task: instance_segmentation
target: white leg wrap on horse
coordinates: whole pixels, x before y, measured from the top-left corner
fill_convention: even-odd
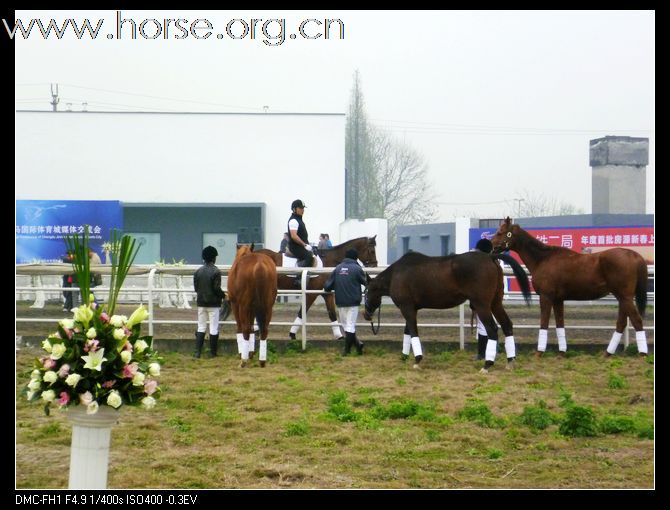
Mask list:
[[[497,341],[495,340],[489,339],[487,343],[485,355],[485,360],[488,361],[494,362],[496,357],[497,349]]]
[[[411,354],[410,353],[411,342],[411,338],[409,334],[404,334],[403,337],[403,341],[402,354],[407,355]]]
[[[613,334],[609,344],[606,350],[609,354],[614,355],[620,342],[622,337],[622,333],[619,333],[615,331]]]
[[[645,331],[643,330],[641,331],[636,331],[636,340],[639,354],[640,353],[648,354],[648,349]]]
[[[294,334],[297,333],[300,328],[300,327],[302,324],[302,320],[300,317],[296,317],[296,319],[294,321],[293,325],[290,330],[290,333]]]
[[[243,339],[241,343],[242,344],[241,357],[242,360],[248,360],[249,358],[248,342]]]
[[[566,337],[565,328],[556,328],[556,332],[558,341],[558,345],[559,351],[564,352],[568,351],[567,350],[567,341]]]
[[[478,335],[488,336],[488,334],[484,325],[479,318],[478,316],[477,318],[477,331]]]
[[[333,335],[335,339],[342,337],[342,333],[339,324],[340,323],[336,320],[331,322],[332,329]]]
[[[251,333],[249,337],[248,344],[248,352],[255,352],[255,334],[253,333]]]
[[[541,352],[546,352],[548,334],[548,330],[544,329],[540,329],[539,331],[538,338],[538,345],[537,350]]]
[[[508,336],[506,337],[505,338],[505,349],[507,358],[514,358],[515,356],[515,344],[514,337],[512,336]]]
[[[419,337],[412,337],[411,340],[411,345],[414,356],[422,356],[422,350],[421,343]]]
[[[259,356],[259,360],[264,362],[267,358],[267,340],[260,340],[259,344],[260,344]]]
[[[237,333],[236,336],[238,348],[238,352],[240,355],[243,351],[242,345],[246,343],[244,340],[243,335],[242,333]]]

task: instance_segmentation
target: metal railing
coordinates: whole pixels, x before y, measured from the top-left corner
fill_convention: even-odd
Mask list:
[[[154,303],[159,293],[196,294],[192,286],[184,287],[181,280],[184,276],[191,276],[201,266],[197,265],[167,266],[145,265],[147,266],[133,266],[128,274],[134,277],[146,277],[146,285],[130,287],[124,286],[125,300],[133,302],[143,301],[143,295],[146,291],[149,316],[147,320],[150,335],[154,335],[154,324],[197,324],[197,320],[159,320],[154,318]],[[28,264],[16,266],[16,275],[31,275],[35,284],[30,286],[15,286],[15,291],[27,291],[35,293],[35,302],[31,307],[42,308],[46,300],[46,292],[79,292],[79,287],[41,286],[40,276],[49,275],[61,275],[73,272],[70,264]],[[301,289],[287,290],[278,289],[278,295],[299,295],[302,308],[302,348],[306,350],[307,340],[307,326],[334,326],[330,323],[317,322],[309,323],[306,307],[307,294],[323,294],[324,290],[305,290],[309,275],[329,274],[335,269],[331,268],[277,268],[278,274],[296,274],[301,278]],[[460,304],[459,309],[459,323],[419,323],[418,327],[445,328],[459,328],[459,341],[461,350],[465,348],[465,304]],[[157,287],[155,283],[156,275],[172,275],[177,277],[177,288]],[[61,318],[30,318],[16,316],[16,322],[57,322]],[[612,326],[594,325],[566,326],[566,329],[603,330],[612,329]],[[600,300],[574,303],[582,305],[601,304],[616,304],[616,299],[610,295]],[[523,303],[523,298],[520,292],[510,292],[505,295],[506,303],[516,302]],[[91,266],[92,271],[107,275],[111,274],[111,267],[107,265]],[[222,284],[225,290],[225,281],[231,265],[218,266],[224,277]],[[375,275],[384,270],[385,266],[376,268],[363,268],[366,273]],[[624,346],[629,346],[629,324],[624,331]],[[404,327],[405,323],[380,323],[383,327]],[[538,329],[536,325],[514,325],[515,329]],[[514,275],[510,267],[505,267],[502,272],[508,278]],[[127,295],[140,293],[140,299],[130,300]],[[295,323],[277,322],[273,321],[270,325],[292,325]],[[654,292],[648,292],[649,303],[654,303]],[[655,266],[648,266],[649,275],[653,278]],[[109,287],[97,286],[94,291],[107,291]],[[186,308],[190,308],[187,296],[183,301]],[[235,324],[235,321],[226,321],[221,324]],[[654,330],[653,326],[646,326],[644,330]]]

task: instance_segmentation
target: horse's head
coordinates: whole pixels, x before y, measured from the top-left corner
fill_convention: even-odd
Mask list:
[[[515,224],[512,224],[510,217],[507,217],[500,225],[497,231],[491,239],[491,242],[493,246],[493,253],[498,253],[512,249],[514,249],[516,238],[519,230],[519,226]]]
[[[254,243],[250,244],[252,245],[244,244],[237,244],[236,259],[253,252],[254,248]]]
[[[363,315],[365,320],[372,321],[372,315],[381,304],[382,292],[382,287],[377,279],[372,279],[367,275],[368,283],[365,295],[365,299],[364,303],[365,307]]]
[[[376,235],[372,237],[367,237],[361,238],[362,242],[357,246],[357,250],[359,254],[359,258],[365,267],[377,267],[378,263],[376,255]]]

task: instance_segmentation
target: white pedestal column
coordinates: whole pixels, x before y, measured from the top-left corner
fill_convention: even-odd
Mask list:
[[[101,406],[96,414],[87,415],[85,406],[78,405],[67,410],[67,416],[73,424],[69,480],[69,489],[107,489],[107,483],[109,448],[112,426],[117,423],[120,412],[108,406]]]

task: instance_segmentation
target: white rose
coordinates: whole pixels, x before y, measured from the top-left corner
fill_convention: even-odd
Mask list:
[[[51,359],[56,360],[60,359],[64,354],[66,351],[66,347],[64,344],[60,343],[61,344],[56,344],[52,346],[51,355],[50,354]]]
[[[36,379],[31,379],[31,380],[28,385],[28,388],[34,392],[40,389],[41,387],[41,381],[40,381]]]
[[[87,405],[86,413],[89,414],[95,414],[98,412],[99,404],[96,402],[98,401],[94,401]]]
[[[122,404],[122,399],[119,393],[115,390],[113,390],[108,396],[107,400],[107,404],[113,408],[117,408],[121,406]]]
[[[124,363],[127,364],[129,363],[132,357],[132,353],[129,351],[122,351],[120,355],[121,358]]]
[[[71,373],[73,374],[68,375],[65,381],[66,384],[74,388],[80,380],[82,377],[81,375],[76,373]]]
[[[140,353],[144,351],[148,346],[148,344],[143,340],[139,340],[135,342],[134,346],[134,350],[138,353]]]
[[[127,317],[123,315],[113,315],[110,319],[109,321],[114,327],[119,328],[123,326],[127,320]]]
[[[152,409],[156,404],[156,402],[154,398],[150,396],[146,396],[148,397],[144,397],[141,401],[142,404],[145,409]]]
[[[97,334],[97,333],[94,327],[89,328],[89,329],[86,334],[87,338],[92,339],[96,338]]]
[[[46,372],[45,373],[43,379],[46,382],[52,384],[57,381],[58,377],[56,372],[50,370]]]
[[[48,339],[42,342],[42,347],[45,351],[50,352],[52,351],[52,346]]]
[[[135,386],[143,386],[144,384],[145,376],[142,372],[137,372],[134,376],[132,380],[132,384]]]
[[[41,380],[41,371],[37,369],[34,369],[31,373],[31,379]]]
[[[148,370],[150,374],[151,375],[155,377],[161,376],[160,375],[160,368],[161,368],[159,363],[154,362],[149,365]]]
[[[114,340],[115,339],[119,341],[125,338],[125,332],[123,328],[116,328],[113,333]]]
[[[58,322],[64,329],[73,329],[74,327],[74,320],[72,319],[64,319]]]
[[[48,402],[52,402],[55,398],[55,394],[54,390],[47,390],[42,392],[41,397],[44,401]]]

